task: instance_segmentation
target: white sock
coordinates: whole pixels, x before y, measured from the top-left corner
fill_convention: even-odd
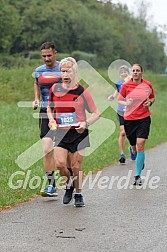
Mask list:
[[[73,181],[72,180],[70,176],[69,182],[66,184],[66,188],[69,189],[70,189],[71,186]]]

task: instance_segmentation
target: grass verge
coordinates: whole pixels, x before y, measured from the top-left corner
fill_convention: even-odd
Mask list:
[[[0,104],[0,113],[1,119],[0,128],[1,150],[0,189],[0,209],[14,205],[33,197],[38,194],[44,182],[44,175],[43,162],[42,158],[38,159],[38,155],[41,150],[41,146],[39,142],[37,151],[32,150],[27,158],[27,163],[30,159],[38,160],[33,164],[25,169],[19,166],[16,161],[22,153],[33,146],[39,139],[38,120],[33,117],[33,112],[31,108],[21,108],[17,106],[17,102],[21,97],[22,89],[13,88],[13,98],[7,91],[6,102],[5,99]],[[102,143],[90,155],[85,157],[83,163],[83,169],[85,173],[92,171],[94,172],[110,165],[118,161],[119,157],[118,142],[119,129],[116,117],[116,112],[109,106],[102,114],[104,121],[101,125],[101,131],[95,131],[95,138],[97,142],[93,143],[98,145],[100,137],[105,133],[107,124],[106,125],[105,120],[112,122],[113,132],[106,137],[104,137]],[[145,78],[152,81],[156,94],[156,103],[151,107],[152,117],[151,132],[148,140],[146,143],[146,149],[150,148],[167,141],[167,129],[165,123],[167,120],[167,114],[164,108],[166,107],[167,85],[166,86],[167,76],[155,75],[148,73]],[[33,97],[33,85],[29,86],[25,81],[26,88],[28,95],[27,97]],[[10,80],[4,82],[5,88],[7,88],[12,78],[7,78]],[[129,156],[128,149],[128,141],[126,145],[125,155]],[[107,79],[106,72],[100,73]],[[14,188],[13,190],[11,187],[11,182]]]

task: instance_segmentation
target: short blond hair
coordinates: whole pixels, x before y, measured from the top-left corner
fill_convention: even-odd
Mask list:
[[[59,68],[61,72],[61,66],[64,64],[66,64],[70,62],[71,63],[72,63],[74,70],[77,72],[78,67],[77,64],[76,60],[72,57],[69,57],[62,59],[59,64]]]

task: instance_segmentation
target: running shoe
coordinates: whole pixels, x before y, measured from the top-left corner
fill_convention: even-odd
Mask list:
[[[64,196],[63,197],[63,204],[69,204],[72,200],[74,188],[74,186],[72,186],[69,188],[66,187]]]
[[[129,149],[131,160],[135,160],[136,158],[136,154],[134,154],[131,146],[129,146]]]
[[[145,164],[143,164],[142,171],[145,167]]]
[[[133,184],[133,185],[138,186],[136,185],[141,186],[142,186],[142,181],[140,177],[141,176],[135,176],[135,180]]]
[[[122,154],[121,153],[120,158],[119,160],[120,164],[125,164],[126,159],[125,158],[124,154]]]
[[[46,197],[54,197],[58,196],[58,192],[57,192],[56,188],[51,185],[47,186],[44,190],[41,191],[41,196]]]
[[[83,200],[83,196],[80,194],[75,194],[74,197],[75,201],[74,206],[77,207],[84,207],[85,205]]]

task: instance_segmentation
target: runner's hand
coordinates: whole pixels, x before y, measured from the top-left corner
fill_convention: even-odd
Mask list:
[[[131,98],[127,99],[126,104],[126,106],[130,106],[132,104],[133,100],[134,99]]]
[[[39,106],[39,100],[35,100],[34,102],[33,100],[32,106],[35,111]]]
[[[78,122],[78,126],[75,128],[78,133],[83,133],[85,131],[86,127],[86,122]]]
[[[148,100],[143,103],[144,108],[148,108],[150,105],[150,100]]]
[[[109,102],[110,101],[114,100],[114,96],[112,95],[111,94],[108,98]]]
[[[54,119],[50,119],[52,120],[49,120],[49,124],[48,125],[51,130],[56,130],[57,129],[57,125],[55,120]]]

